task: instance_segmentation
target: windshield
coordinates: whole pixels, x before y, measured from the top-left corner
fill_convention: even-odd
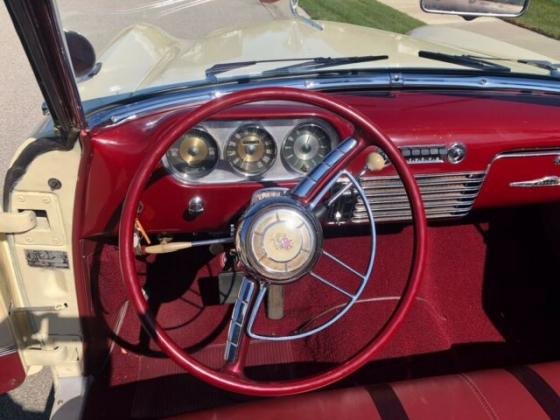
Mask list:
[[[295,15],[288,0],[141,0],[78,2],[71,0],[58,0],[58,6],[63,29],[81,34],[91,43],[96,54],[96,65],[83,74],[76,75],[82,100],[135,94],[176,85],[187,86],[211,85],[225,81],[249,81],[255,78],[273,78],[280,86],[285,76],[325,73],[371,72],[395,69],[425,71],[466,71],[484,74],[532,75],[559,80],[560,34],[557,23],[560,18],[560,0],[534,0],[523,17],[508,19],[484,18],[468,21],[458,16],[427,14],[422,11],[417,0],[301,0]]]

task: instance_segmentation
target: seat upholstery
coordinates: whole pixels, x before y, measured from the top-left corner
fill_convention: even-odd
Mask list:
[[[179,418],[196,420],[279,419],[314,419],[366,419],[370,420],[429,419],[433,420],[444,419],[466,420],[479,419],[560,419],[560,361],[532,366],[475,372],[397,382],[391,384],[323,391],[292,397],[263,400],[195,413]]]

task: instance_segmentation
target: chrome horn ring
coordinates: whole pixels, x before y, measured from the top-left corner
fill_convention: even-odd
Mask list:
[[[305,338],[323,331],[341,319],[359,299],[366,287],[373,271],[376,251],[376,231],[373,213],[365,193],[357,179],[348,170],[343,170],[332,177],[330,170],[357,144],[355,140],[349,138],[327,156],[322,164],[317,167],[291,191],[257,201],[248,210],[243,217],[236,234],[236,246],[241,260],[248,273],[243,280],[233,312],[224,355],[225,360],[230,362],[237,357],[237,349],[239,345],[240,331],[244,329],[249,338],[265,341],[287,341]],[[271,284],[291,284],[307,274],[318,281],[344,295],[348,300],[344,307],[333,317],[319,326],[307,331],[284,336],[260,335],[254,331],[255,321]],[[323,239],[321,224],[315,215],[314,211],[337,182],[346,181],[344,186],[327,200],[326,207],[330,206],[342,197],[342,193],[352,188],[357,192],[366,209],[370,227],[370,247],[369,258],[365,272],[361,273],[321,248]],[[354,291],[348,291],[338,286],[328,279],[313,272],[314,267],[322,255],[345,269],[350,275],[357,276],[361,281]],[[331,178],[308,205],[303,205],[300,200],[307,198],[313,187],[330,176]]]

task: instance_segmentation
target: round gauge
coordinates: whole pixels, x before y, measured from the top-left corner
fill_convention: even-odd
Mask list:
[[[170,170],[182,178],[199,178],[208,174],[215,167],[219,157],[218,147],[213,137],[205,131],[198,129],[192,129],[173,144],[166,154],[167,165]]]
[[[255,176],[260,175],[267,171],[273,164],[276,157],[276,144],[272,136],[265,130],[257,125],[250,124],[240,127],[231,137],[228,142],[225,149],[225,156],[232,168],[241,173],[248,176]]]
[[[321,162],[332,149],[332,140],[325,128],[313,123],[304,123],[294,128],[289,134],[284,143],[282,150],[282,156],[286,164],[293,170],[300,173],[307,173]]]

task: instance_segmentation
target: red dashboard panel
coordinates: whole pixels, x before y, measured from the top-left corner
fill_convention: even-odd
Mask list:
[[[415,164],[412,170],[418,175],[475,172],[486,172],[486,178],[480,193],[474,204],[474,208],[527,204],[560,200],[560,187],[510,188],[509,183],[558,174],[552,154],[537,158],[527,158],[523,155],[507,159],[495,158],[500,154],[517,151],[540,151],[560,148],[560,98],[549,95],[518,92],[422,92],[400,91],[388,92],[336,94],[338,98],[363,113],[399,146],[448,145],[459,142],[466,146],[467,152],[465,159],[459,164],[442,163]],[[159,135],[190,112],[191,108],[160,112],[113,126],[94,130],[88,138],[90,149],[88,160],[82,165],[82,175],[86,179],[83,192],[84,217],[80,237],[113,234],[117,225],[122,201],[126,193],[128,185],[150,142],[156,141]],[[162,169],[156,173],[143,198],[142,222],[153,232],[187,232],[223,229],[245,208],[254,190],[264,187],[262,183],[252,182],[223,185],[180,185]],[[256,104],[238,108],[222,115],[218,119],[252,120],[321,117],[333,125],[342,139],[352,133],[351,127],[334,115],[306,106],[295,104]],[[187,203],[195,194],[204,197],[206,212],[193,221],[184,216]],[[389,167],[377,175],[393,175],[393,170]],[[357,168],[364,162],[355,162]]]

